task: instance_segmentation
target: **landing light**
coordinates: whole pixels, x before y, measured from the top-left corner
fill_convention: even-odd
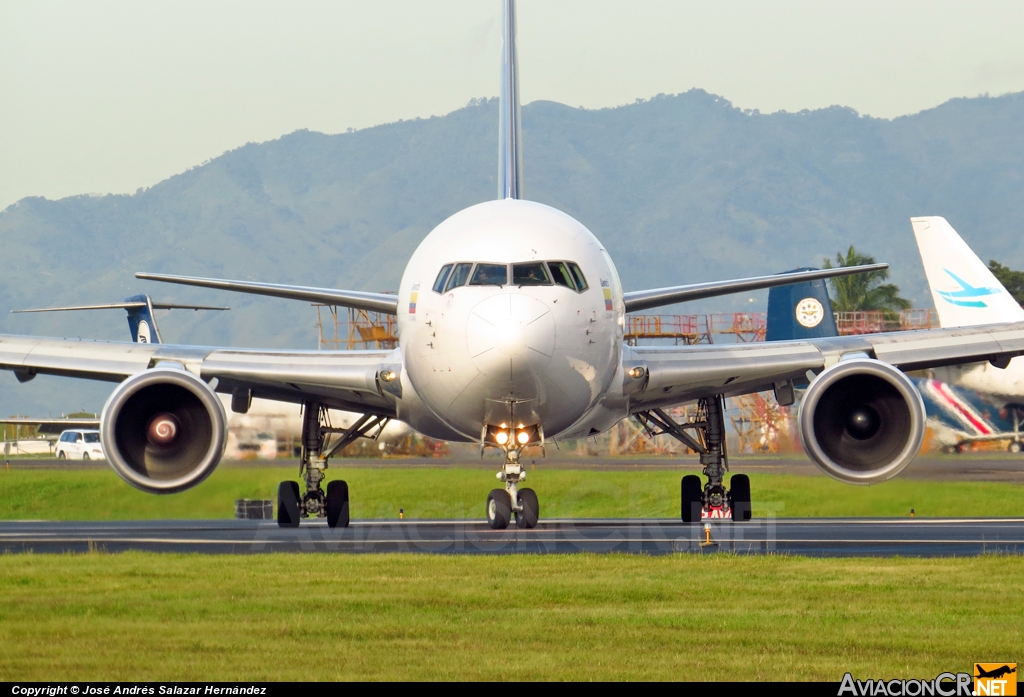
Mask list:
[[[499,445],[503,445],[507,443],[509,439],[509,434],[505,431],[498,431],[495,436],[495,440]]]
[[[627,375],[631,378],[635,379],[642,378],[645,374],[645,368],[639,366],[631,368],[627,371]]]
[[[517,440],[519,444],[524,445],[528,442],[530,438],[529,434],[525,431],[520,431],[517,435]]]

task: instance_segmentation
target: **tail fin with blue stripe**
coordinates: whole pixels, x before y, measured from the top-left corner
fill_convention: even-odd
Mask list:
[[[154,303],[148,295],[137,295],[126,299],[124,302],[99,305],[74,306],[20,310],[13,310],[12,313],[25,313],[114,309],[124,309],[126,312],[132,340],[137,343],[162,343],[160,332],[154,316],[154,309],[226,310],[230,308],[222,307],[178,304],[170,303]]]
[[[1024,310],[944,218],[937,216],[911,218],[911,221],[941,327],[962,327],[1004,322],[1024,321]]]

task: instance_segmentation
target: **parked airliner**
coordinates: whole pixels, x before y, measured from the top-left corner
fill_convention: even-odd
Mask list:
[[[303,516],[325,517],[332,528],[349,525],[349,490],[343,479],[322,484],[329,459],[358,437],[374,437],[390,419],[400,419],[430,437],[474,443],[503,452],[499,487],[489,493],[484,511],[492,528],[534,528],[541,514],[537,493],[522,486],[521,454],[553,440],[601,433],[623,418],[635,417],[651,432],[672,435],[699,454],[705,480],[690,474],[681,481],[681,517],[686,522],[708,517],[750,518],[750,480],[741,473],[729,479],[722,401],[728,396],[773,389],[782,404],[793,403],[795,383],[810,382],[798,415],[804,449],[825,472],[850,484],[882,481],[898,474],[917,454],[924,434],[924,409],[920,395],[903,370],[985,361],[999,364],[1024,353],[1024,322],[965,328],[740,345],[632,347],[623,344],[624,314],[696,299],[866,271],[885,265],[824,270],[625,292],[607,250],[583,224],[559,210],[524,199],[514,0],[504,0],[499,141],[499,197],[455,213],[429,233],[410,257],[397,295],[141,273],[140,278],[325,303],[397,315],[399,347],[392,351],[313,351],[259,350],[0,336],[0,365],[24,381],[43,373],[117,382],[101,413],[101,435],[109,463],[129,484],[153,493],[172,493],[197,485],[216,468],[224,448],[225,413],[215,393],[231,393],[231,409],[244,414],[254,396],[303,404],[302,483],[282,482],[278,492],[278,523],[296,527]],[[364,414],[349,428],[331,428],[327,415],[330,407]],[[678,423],[664,409],[695,402],[694,418]]]
[[[987,267],[942,216],[912,218],[912,225],[941,327],[970,327],[1000,322],[1024,322],[1024,310]],[[1007,360],[995,364],[986,362],[933,369],[936,379],[981,393],[998,411],[1002,411],[1012,430],[997,430],[970,417],[970,412],[964,405],[951,403],[972,426],[972,430],[962,433],[961,442],[1010,439],[1010,452],[1022,452],[1021,423],[1024,412],[1024,359]]]

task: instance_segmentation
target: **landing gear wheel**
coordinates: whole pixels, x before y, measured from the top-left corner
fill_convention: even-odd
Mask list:
[[[326,510],[327,520],[329,528],[348,527],[350,521],[349,514],[349,495],[347,482],[340,480],[328,482],[326,497]]]
[[[534,490],[527,488],[518,491],[518,502],[522,510],[515,512],[515,517],[517,528],[524,529],[532,529],[537,525],[539,517],[539,505],[538,498]]]
[[[498,530],[502,530],[507,528],[511,519],[511,501],[507,492],[503,489],[494,489],[488,494],[486,509],[487,518],[490,528]]]
[[[737,474],[731,477],[729,496],[732,513],[732,519],[735,521],[749,521],[751,518],[751,500],[749,479],[747,475]]]
[[[279,484],[278,493],[278,513],[277,517],[279,527],[290,527],[294,528],[299,526],[300,516],[300,496],[298,483],[293,481],[284,481]]]
[[[681,483],[681,518],[684,523],[700,522],[702,517],[703,501],[701,481],[700,477],[695,475],[687,475],[682,478]]]
[[[1011,441],[1008,447],[1008,452],[1015,453],[1020,453],[1024,447],[1021,442],[1017,441]]]
[[[966,448],[965,444],[961,443],[957,443],[953,448],[954,453],[961,454],[965,452]]]

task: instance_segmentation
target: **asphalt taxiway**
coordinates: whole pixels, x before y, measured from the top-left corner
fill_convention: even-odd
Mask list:
[[[782,554],[831,557],[856,556],[968,556],[986,553],[1024,554],[1024,519],[794,519],[768,518],[742,523],[709,520],[711,545],[707,545],[704,525],[667,520],[638,519],[594,520],[570,519],[542,521],[534,530],[492,530],[483,522],[463,520],[356,520],[346,529],[330,529],[324,521],[304,521],[298,529],[282,529],[273,521],[252,520],[67,522],[14,521],[0,522],[0,552],[64,553],[69,552],[142,550],[146,551],[231,554],[293,552],[356,553],[389,552],[476,554],[548,553],[627,553],[646,554],[695,553]]]

